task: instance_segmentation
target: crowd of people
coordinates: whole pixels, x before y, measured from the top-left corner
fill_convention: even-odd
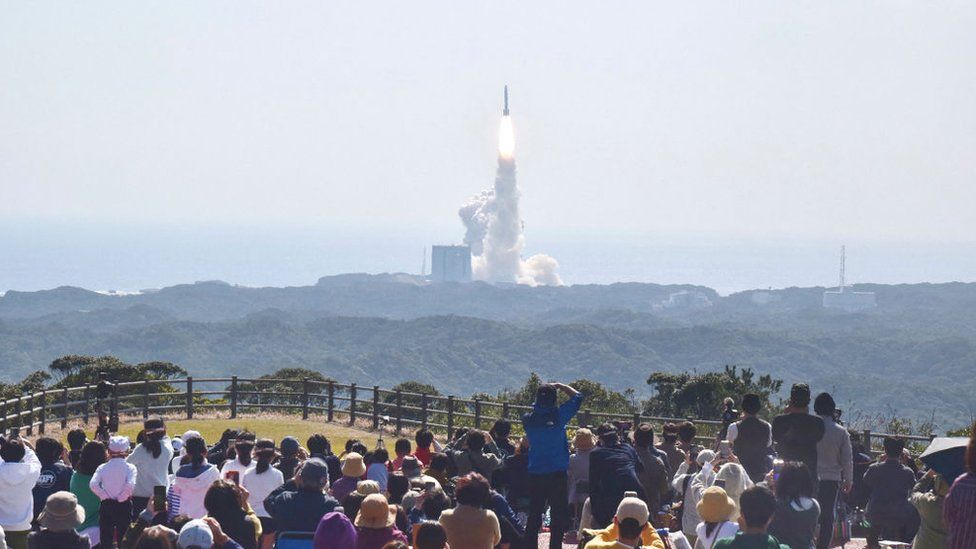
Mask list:
[[[823,392],[813,402],[807,385],[793,386],[788,409],[768,422],[763,419],[761,399],[752,393],[724,403],[722,431],[702,445],[695,423],[665,424],[658,437],[650,424],[609,423],[567,431],[585,396],[569,385],[554,383],[539,387],[532,410],[521,417],[522,436],[513,436],[513,423],[499,419],[488,431],[460,428],[443,444],[427,429],[395,441],[392,456],[382,440],[371,448],[355,439],[334,452],[327,437],[316,433],[303,442],[289,436],[277,441],[230,429],[211,445],[195,430],[171,437],[162,418],[146,420],[133,448],[128,438],[117,435],[89,441],[82,428],[69,431],[65,445],[53,438],[0,437],[0,549],[112,549],[271,549],[279,538],[307,539],[314,549],[474,549],[538,547],[540,532],[549,531],[549,549],[561,549],[567,540],[587,549],[633,548],[678,549],[826,548],[844,534],[845,521],[834,523],[843,504],[864,508],[869,546],[878,548],[881,538],[909,542],[918,548],[976,549],[976,425],[969,443],[965,472],[953,480],[934,470],[920,470],[899,438],[885,438],[883,454],[876,460],[841,426],[833,399]]]

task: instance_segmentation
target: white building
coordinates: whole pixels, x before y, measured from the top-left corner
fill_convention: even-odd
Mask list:
[[[439,246],[434,245],[431,251],[431,270],[430,281],[435,282],[471,282],[471,252],[469,247],[461,245]]]

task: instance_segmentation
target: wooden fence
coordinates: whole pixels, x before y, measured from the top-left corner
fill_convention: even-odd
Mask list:
[[[375,429],[388,429],[397,434],[407,430],[428,429],[452,436],[455,430],[462,427],[488,429],[495,420],[510,419],[517,433],[520,426],[519,418],[531,406],[411,392],[307,379],[245,379],[234,376],[227,378],[194,378],[125,382],[105,384],[100,392],[97,384],[38,391],[0,402],[0,432],[22,431],[29,435],[44,434],[48,424],[59,424],[63,429],[73,420],[88,424],[102,412],[107,416],[138,417],[147,418],[151,416],[192,419],[200,412],[226,411],[232,419],[240,414],[272,411],[300,414],[302,418],[371,426]],[[656,426],[657,433],[665,422],[695,421],[700,441],[712,441],[722,425],[721,421],[647,416],[641,414],[592,412],[584,407],[571,423],[571,427],[592,426],[609,421],[625,421],[635,425],[646,422]],[[889,434],[859,431],[863,441],[870,441],[875,448]],[[909,442],[920,444],[929,442],[934,435],[927,436],[903,436]]]

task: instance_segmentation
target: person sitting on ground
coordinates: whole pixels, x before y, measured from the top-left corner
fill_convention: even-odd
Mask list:
[[[332,512],[324,515],[319,522],[313,538],[313,549],[345,549],[356,548],[358,539],[357,532],[352,520],[345,513],[337,512]]]
[[[703,448],[696,443],[697,429],[696,425],[691,420],[687,420],[677,425],[677,432],[679,439],[678,448],[683,451],[686,455],[697,456]]]
[[[777,499],[777,509],[773,519],[768,528],[770,534],[774,535],[778,540],[794,549],[814,549],[814,536],[821,511],[818,503],[814,498],[815,488],[813,478],[806,466],[800,462],[785,462],[780,471],[778,477],[771,471],[767,476],[767,483],[775,492]]]
[[[101,499],[99,521],[101,546],[111,547],[113,539],[122,540],[131,522],[133,514],[131,498],[137,481],[137,468],[125,461],[130,448],[130,443],[127,437],[115,435],[111,437],[108,444],[109,460],[98,467],[90,483],[91,491]]]
[[[421,509],[426,520],[431,520],[435,521],[439,520],[440,516],[445,510],[450,509],[453,505],[451,498],[442,490],[435,490],[425,493],[422,498]]]
[[[278,530],[274,520],[264,507],[264,499],[275,489],[284,484],[283,473],[270,466],[276,456],[275,445],[274,441],[269,439],[259,439],[255,445],[255,451],[256,463],[254,467],[246,471],[241,480],[241,486],[249,493],[248,500],[255,514],[261,522],[262,544],[266,549],[270,549],[273,544],[275,532]]]
[[[948,529],[944,516],[944,502],[949,490],[949,486],[941,475],[930,469],[927,473],[915,486],[910,497],[911,502],[918,512],[921,520],[920,527],[912,543],[913,549],[940,549],[947,546],[948,538]]]
[[[253,466],[253,450],[255,443],[256,437],[254,433],[246,430],[240,432],[235,440],[230,442],[234,457],[230,457],[230,451],[228,451],[228,458],[221,467],[221,478],[228,479],[232,479],[238,484],[245,473],[245,472]]]
[[[388,451],[384,448],[378,448],[367,457],[367,471],[366,475],[367,479],[375,481],[379,484],[381,492],[386,492],[388,488],[388,484],[391,472]]]
[[[495,471],[501,467],[502,459],[499,455],[499,451],[493,440],[483,431],[474,429],[469,431],[458,443],[462,450],[451,450],[449,455],[452,457],[457,468],[457,476],[463,476],[471,472],[476,472],[487,478],[491,478]]]
[[[489,502],[486,508],[494,512],[498,519],[502,536],[501,545],[509,544],[512,547],[521,547],[525,533],[525,527],[524,522],[513,509],[503,495],[492,489],[489,493]]]
[[[421,493],[415,490],[411,490],[405,494],[401,500],[400,506],[403,510],[408,522],[411,527],[406,529],[400,528],[404,533],[412,532],[412,526],[424,521],[425,517],[420,504],[422,504]]]
[[[705,488],[718,484],[724,488],[728,496],[735,502],[736,508],[729,520],[736,521],[738,517],[738,510],[739,498],[744,491],[754,485],[743,467],[735,461],[737,457],[733,455],[727,460],[719,455],[712,462],[705,465],[702,470],[692,483],[692,489],[695,494],[696,502]],[[717,467],[717,473],[712,469]]]
[[[889,539],[906,543],[911,542],[918,519],[916,509],[909,503],[909,498],[916,481],[915,476],[911,469],[900,463],[904,446],[904,439],[887,437],[883,441],[884,453],[882,461],[871,466],[865,474],[864,482],[870,493],[865,515],[871,526],[867,535],[869,548],[879,547],[879,540],[883,531],[890,532]]]
[[[226,480],[218,480],[209,488],[205,496],[204,503],[208,516],[216,519],[223,531],[245,549],[257,549],[260,541],[262,530],[260,521],[247,503],[245,494],[238,485]]]
[[[762,481],[770,468],[769,452],[773,443],[771,425],[758,417],[761,407],[761,399],[756,393],[745,394],[742,400],[742,419],[728,426],[726,438],[732,445],[733,452],[747,472],[754,483]]]
[[[444,453],[439,452],[431,455],[428,466],[424,469],[423,474],[430,477],[434,478],[441,486],[446,488],[449,482],[448,471],[450,464],[450,458]]]
[[[681,521],[681,530],[689,540],[693,543],[695,539],[697,526],[700,521],[697,511],[697,504],[700,499],[700,493],[696,493],[691,486],[705,464],[711,462],[717,454],[710,450],[703,450],[697,455],[695,460],[688,458],[679,466],[672,482],[672,487],[675,492],[678,503],[672,508],[675,515]]]
[[[400,470],[402,466],[402,462],[405,457],[411,454],[412,449],[410,440],[406,438],[398,438],[394,444],[394,449],[395,457],[390,465],[391,472],[395,472]]]
[[[448,549],[447,537],[447,533],[439,523],[431,521],[425,521],[419,525],[416,531],[415,549]]]
[[[588,534],[593,536],[591,540],[585,544],[585,549],[622,549],[636,547],[655,549],[664,549],[665,545],[656,531],[649,522],[650,512],[645,502],[633,496],[629,496],[622,499],[615,512],[612,524],[603,530],[587,531]]]
[[[318,458],[325,462],[329,469],[329,477],[330,483],[334,482],[341,477],[341,463],[339,459],[332,451],[330,441],[323,434],[314,434],[308,439],[306,444],[309,458]]]
[[[591,453],[589,474],[591,511],[595,527],[604,528],[612,522],[613,515],[625,492],[634,491],[644,501],[647,497],[638,475],[643,472],[643,466],[637,452],[632,446],[621,442],[618,429],[610,423],[605,423],[597,429],[598,445]]]
[[[633,437],[633,446],[642,465],[642,469],[638,474],[638,478],[644,490],[646,504],[653,514],[659,512],[670,491],[670,479],[667,475],[668,468],[653,446],[654,440],[653,429],[650,424],[643,423],[634,430]]]
[[[402,498],[410,489],[410,480],[401,474],[394,474],[390,476],[386,492],[389,503],[397,505],[401,502]],[[381,490],[381,494],[385,491]]]
[[[835,421],[836,404],[831,395],[827,393],[820,393],[814,401],[814,411],[823,421],[825,428],[824,436],[817,445],[817,476],[819,480],[816,484],[817,501],[820,507],[820,528],[817,543],[817,549],[828,549],[834,529],[834,513],[837,503],[838,495],[849,493],[853,484],[853,458],[851,440],[847,429]]]
[[[232,538],[223,532],[217,520],[210,517],[191,520],[180,528],[177,544],[179,549],[242,549],[240,545]]]
[[[569,454],[566,436],[566,427],[571,419],[577,414],[584,398],[580,392],[567,384],[555,383],[541,386],[537,389],[533,410],[521,418],[528,442],[527,478],[525,484],[530,500],[525,543],[530,547],[536,546],[543,514],[548,506],[550,510],[550,549],[561,549],[563,536],[570,525],[570,517],[568,504],[567,473]],[[567,395],[569,399],[557,407],[557,390]]]
[[[81,427],[71,428],[66,437],[69,451],[68,452],[69,466],[73,469],[77,467],[77,464],[80,459],[81,453],[85,445],[88,441],[85,431]]]
[[[739,528],[737,523],[730,520],[737,511],[737,505],[727,494],[725,490],[719,486],[711,486],[703,492],[701,500],[697,505],[697,510],[701,520],[696,529],[696,536],[695,549],[713,549],[717,541],[726,538],[730,538],[735,535]]]
[[[294,476],[295,469],[300,462],[299,455],[300,445],[298,440],[294,437],[290,436],[286,436],[281,440],[279,449],[280,451],[280,456],[274,467],[281,472],[285,482],[291,480]],[[330,477],[330,482],[333,482]]]
[[[343,476],[332,485],[330,491],[332,497],[339,501],[343,501],[348,495],[356,490],[359,480],[365,475],[367,470],[362,455],[355,452],[351,452],[346,454],[342,462],[341,472]]]
[[[264,500],[264,507],[275,521],[279,532],[288,531],[311,532],[315,530],[321,517],[325,514],[333,511],[339,505],[337,500],[326,493],[329,487],[327,465],[319,458],[311,458],[303,462],[295,478],[276,489]]]
[[[512,424],[509,420],[502,418],[495,421],[488,432],[489,437],[494,441],[500,453],[502,459],[515,453],[515,446],[511,439]]]
[[[786,545],[782,544],[773,536],[767,533],[767,529],[776,511],[777,503],[775,495],[766,486],[758,485],[745,490],[740,499],[739,530],[734,537],[717,540],[713,545],[713,549],[791,549]]]
[[[396,541],[408,542],[406,535],[395,527],[397,508],[389,504],[387,498],[381,494],[371,494],[364,499],[360,507],[359,512],[354,522],[357,529],[357,538],[356,549],[381,549],[387,542]]]
[[[799,383],[791,386],[790,405],[786,408],[785,413],[774,418],[772,425],[772,434],[778,456],[785,461],[800,461],[807,465],[809,471],[816,476],[817,472],[817,445],[823,437],[825,432],[824,422],[820,417],[809,414],[809,407],[811,396],[809,385]]]
[[[70,490],[75,496],[85,512],[85,520],[76,528],[79,533],[88,537],[93,547],[97,546],[100,542],[98,523],[100,500],[91,490],[90,483],[96,469],[108,460],[108,454],[104,444],[98,441],[89,441],[83,448],[76,467],[70,481]]]
[[[218,469],[206,460],[207,450],[205,440],[199,436],[191,436],[184,441],[185,458],[187,462],[178,469],[169,488],[167,506],[171,520],[179,515],[185,515],[192,519],[198,519],[206,516],[206,509],[204,505],[204,498],[208,489],[220,476]]]
[[[419,459],[414,456],[406,456],[402,463],[401,470],[404,476],[412,483],[417,482],[423,487],[428,483],[432,483],[437,487],[441,486],[440,482],[435,478],[431,476],[423,474],[422,465]]]
[[[139,444],[126,459],[126,462],[134,466],[138,472],[132,498],[133,513],[137,515],[145,506],[152,494],[155,486],[169,486],[169,468],[174,452],[169,439],[166,434],[166,428],[164,422],[161,418],[154,418],[143,421],[145,437],[144,442]]]
[[[447,533],[448,542],[452,547],[470,549],[492,549],[501,542],[501,533],[498,519],[494,512],[486,509],[490,502],[490,486],[486,478],[477,473],[470,473],[458,479],[456,493],[457,507],[442,512],[439,521]]]
[[[40,530],[31,533],[28,538],[28,549],[90,549],[90,540],[85,536],[79,535],[75,529],[83,523],[85,518],[85,510],[78,503],[77,497],[66,491],[58,491],[49,496],[38,518]]]
[[[948,549],[959,549],[976,547],[976,422],[972,427],[965,460],[966,472],[955,480],[946,497],[944,505],[944,514],[949,533]]]
[[[416,448],[413,454],[421,463],[425,467],[429,466],[433,455],[438,450],[434,435],[431,431],[424,429],[416,431],[415,438]]]
[[[34,507],[32,492],[41,471],[41,464],[30,444],[20,438],[4,439],[0,438],[0,490],[0,528],[5,532],[7,545],[14,549],[25,549],[27,536],[31,529]]]
[[[34,508],[34,522],[44,509],[49,496],[57,492],[70,490],[70,481],[72,474],[72,469],[63,462],[64,448],[60,442],[50,437],[40,437],[35,442],[35,451],[41,464],[41,472],[33,488]]]
[[[576,431],[573,440],[573,447],[575,451],[570,457],[568,469],[568,500],[573,513],[574,522],[578,522],[583,505],[589,495],[589,470],[590,454],[595,446],[595,437],[589,429],[581,428]]]
[[[655,447],[659,450],[667,454],[669,469],[668,473],[669,479],[673,479],[678,467],[686,460],[686,453],[677,447],[678,439],[678,426],[669,422],[664,424],[661,435],[662,441]]]

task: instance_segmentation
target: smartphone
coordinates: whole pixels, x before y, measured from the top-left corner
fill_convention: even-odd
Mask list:
[[[153,507],[156,512],[162,512],[166,510],[166,501],[167,487],[163,485],[154,486],[153,495]]]
[[[235,484],[240,485],[240,473],[237,471],[228,471],[225,476],[226,479]]]
[[[721,488],[725,489],[726,485],[726,480],[724,479],[716,479],[713,484],[713,486],[721,487]]]
[[[431,481],[427,481],[426,483],[425,481],[424,487],[425,491],[430,492],[435,488],[435,482]]]
[[[727,440],[722,440],[719,444],[719,454],[724,458],[728,458],[732,453],[731,447],[731,443]]]
[[[778,480],[781,471],[784,465],[784,460],[780,459],[774,459],[773,462],[773,476],[774,480]]]

